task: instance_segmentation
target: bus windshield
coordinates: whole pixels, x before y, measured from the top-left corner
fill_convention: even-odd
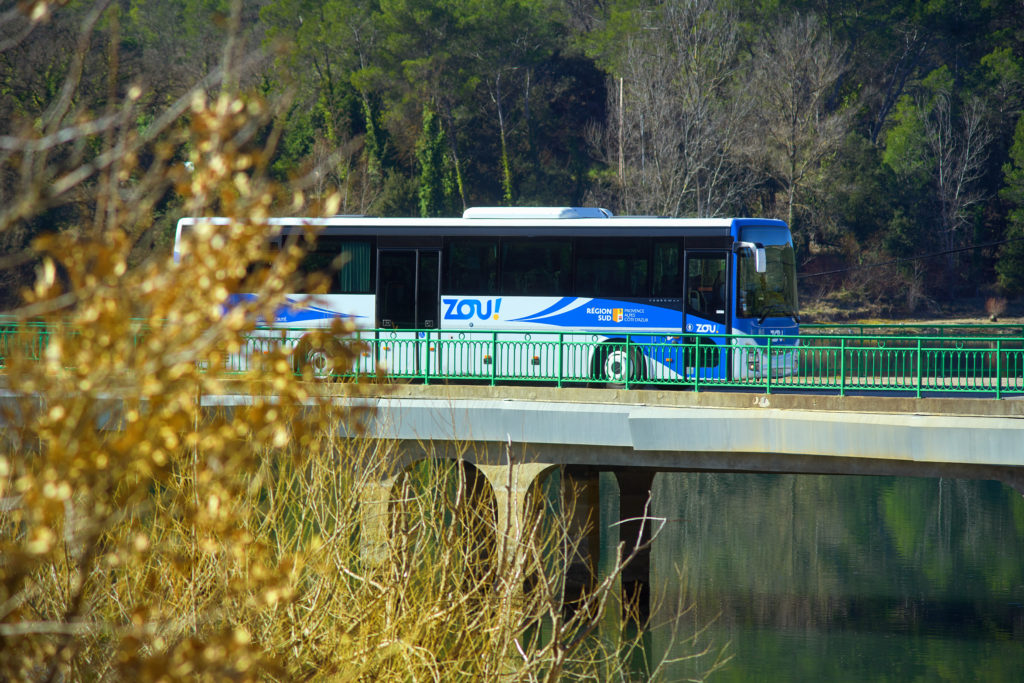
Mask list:
[[[744,232],[744,240],[761,242],[765,247],[767,265],[765,273],[756,273],[755,256],[751,250],[745,249],[739,252],[737,316],[744,318],[757,318],[759,323],[770,317],[789,317],[798,322],[795,252],[786,234],[773,231],[749,230]],[[785,241],[780,243],[779,237],[784,237]]]

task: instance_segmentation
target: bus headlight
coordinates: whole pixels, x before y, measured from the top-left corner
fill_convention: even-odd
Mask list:
[[[760,354],[755,351],[755,352],[748,354],[748,371],[752,373],[760,373]]]

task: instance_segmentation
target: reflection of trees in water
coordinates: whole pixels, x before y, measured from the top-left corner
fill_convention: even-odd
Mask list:
[[[1011,593],[1019,598],[1024,588],[1024,498],[998,483],[959,480],[789,475],[715,474],[661,474],[655,485],[655,514],[670,519],[655,551],[659,567],[685,566],[698,611],[705,615],[721,614],[719,623],[786,628],[848,627],[872,630],[928,628],[989,632],[1012,631],[1013,611],[1007,607]],[[668,578],[667,596],[677,591]]]

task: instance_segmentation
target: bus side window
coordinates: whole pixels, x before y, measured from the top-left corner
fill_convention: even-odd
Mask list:
[[[650,241],[643,238],[611,238],[598,240],[576,239],[576,292],[578,296],[617,298],[621,297],[644,298],[650,296],[650,284],[648,278]]]
[[[506,238],[502,240],[501,282],[501,294],[512,296],[566,296],[570,290],[571,243],[567,240],[562,240],[527,238]]]
[[[299,266],[300,273],[307,276],[316,274],[314,285],[325,284],[328,288],[320,293],[333,294],[363,294],[372,293],[372,260],[373,249],[369,240],[348,240],[321,237],[311,250],[307,252]]]
[[[498,248],[498,240],[493,238],[451,238],[446,241],[445,249],[443,287],[444,294],[467,295],[492,295],[498,293],[497,279],[498,264],[497,260]]]
[[[277,255],[280,248],[278,242],[271,242],[266,245],[266,250],[263,257],[252,261],[248,264],[245,277],[240,283],[239,293],[247,293],[252,292],[258,289],[263,285],[273,266],[273,262]]]
[[[332,293],[353,294],[364,294],[373,293],[373,260],[374,251],[370,242],[366,240],[339,241],[336,249],[330,250],[343,256],[343,263],[337,264],[337,256],[335,256],[335,264],[340,265],[335,275],[332,279]]]
[[[665,298],[678,299],[682,297],[681,258],[681,249],[678,241],[656,241],[654,247],[652,296],[656,298]]]
[[[302,285],[304,289],[308,289],[309,293],[330,294],[336,293],[334,285],[335,279],[331,268],[333,260],[333,255],[325,251],[314,250],[306,253],[298,267],[299,272],[304,278]]]

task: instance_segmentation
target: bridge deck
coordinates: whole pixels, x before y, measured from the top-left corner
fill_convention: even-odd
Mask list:
[[[355,397],[350,386],[315,386],[312,390],[333,393],[354,404],[375,408],[368,435],[411,443],[467,443],[466,458],[489,464],[507,463],[509,453],[539,462],[596,467],[634,467],[672,470],[779,472],[933,476],[1004,480],[1024,492],[1024,400],[997,401],[980,399],[831,396],[796,394],[654,391],[476,386],[364,385]],[[247,400],[245,396],[208,397],[206,401],[223,405]]]

